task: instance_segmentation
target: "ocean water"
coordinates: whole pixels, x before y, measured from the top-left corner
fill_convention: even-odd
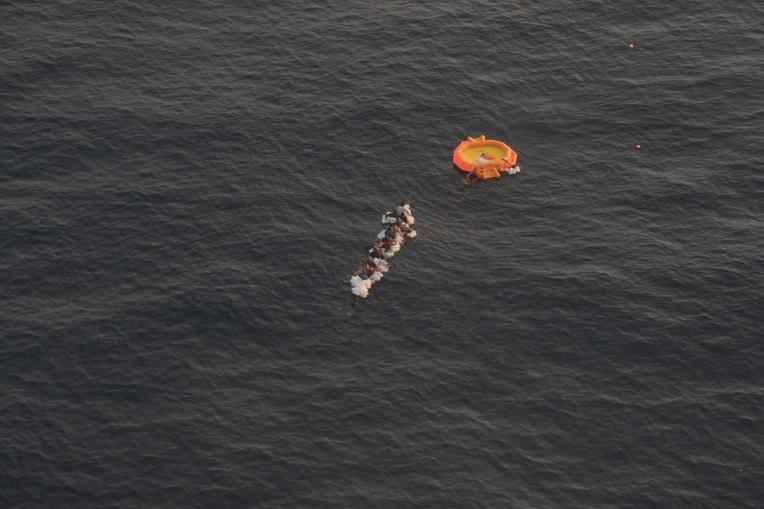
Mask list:
[[[181,2],[3,1],[0,9],[0,507],[85,507],[764,508],[764,258],[764,5],[754,1],[412,2]],[[380,212],[405,198],[412,200],[420,235],[397,254],[391,272],[357,306],[352,304],[347,279],[378,230]],[[521,174],[464,188],[450,154],[460,139],[481,134],[508,142],[520,155]]]

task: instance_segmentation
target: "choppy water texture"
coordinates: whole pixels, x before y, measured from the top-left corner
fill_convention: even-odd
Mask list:
[[[764,506],[764,355],[761,343],[763,268],[764,6],[748,1],[370,2],[29,2],[0,2],[0,331],[0,500],[3,507],[117,507],[758,508]],[[352,307],[347,278],[378,228],[379,212],[403,198],[411,198],[421,235],[398,254],[393,269],[364,303]],[[483,133],[506,141],[520,153],[523,174],[465,189],[450,163],[451,151],[461,137]]]

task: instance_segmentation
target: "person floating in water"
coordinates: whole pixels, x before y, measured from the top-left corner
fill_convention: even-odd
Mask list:
[[[402,200],[400,205],[396,207],[396,219],[399,220],[405,221],[405,223],[412,226],[415,222],[411,208],[410,202],[407,200]]]
[[[384,259],[384,252],[379,241],[377,241],[368,248],[370,258]]]
[[[400,221],[398,224],[400,229],[403,234],[404,239],[408,237],[408,238],[412,238],[416,237],[416,231],[415,227],[410,225],[404,221]]]

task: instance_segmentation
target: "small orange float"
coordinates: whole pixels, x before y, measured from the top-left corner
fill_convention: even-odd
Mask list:
[[[518,154],[503,142],[486,138],[483,134],[475,138],[469,137],[465,140],[461,141],[454,151],[453,156],[453,162],[456,167],[467,173],[474,173],[481,181],[500,177],[501,173],[507,171],[517,163]],[[482,154],[484,158],[480,159]]]

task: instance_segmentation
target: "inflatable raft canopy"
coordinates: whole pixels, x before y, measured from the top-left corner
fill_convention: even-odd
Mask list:
[[[469,137],[458,144],[453,154],[453,164],[462,171],[469,173],[475,172],[476,176],[482,179],[498,178],[501,173],[516,165],[518,157],[517,153],[507,145],[500,141],[489,139],[482,135],[475,138]],[[486,154],[491,162],[477,164],[480,154]]]

